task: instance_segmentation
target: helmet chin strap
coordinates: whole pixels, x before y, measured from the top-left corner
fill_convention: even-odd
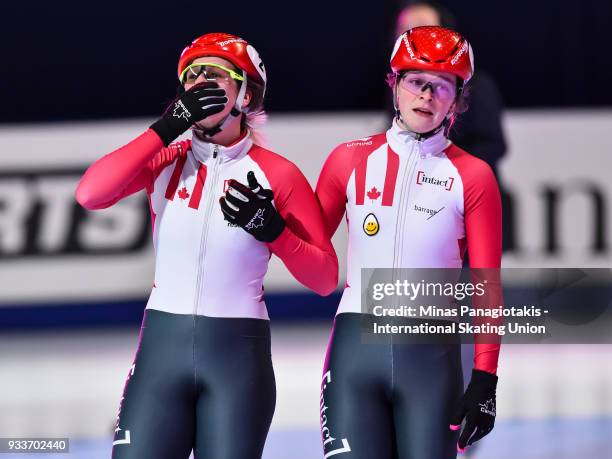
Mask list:
[[[209,139],[219,133],[231,122],[242,114],[249,110],[241,108],[245,98],[247,86],[247,74],[243,69],[242,73],[243,79],[235,102],[229,114],[215,126],[208,128],[202,128],[196,125],[192,129],[199,135],[205,139]]]

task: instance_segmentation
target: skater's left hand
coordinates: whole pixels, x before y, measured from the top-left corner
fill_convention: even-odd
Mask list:
[[[454,431],[459,430],[464,420],[465,420],[457,445],[458,452],[463,452],[465,448],[487,435],[494,427],[496,412],[496,387],[498,379],[496,375],[483,371],[474,369],[472,373],[472,377],[464,395],[461,400],[456,412],[451,421],[450,429]]]
[[[239,225],[258,240],[264,242],[272,242],[279,237],[285,227],[285,221],[275,208],[272,202],[273,198],[273,192],[262,187],[257,181],[253,172],[249,171],[247,178],[249,187],[235,180],[230,181],[225,197],[220,198],[220,205],[226,221]]]

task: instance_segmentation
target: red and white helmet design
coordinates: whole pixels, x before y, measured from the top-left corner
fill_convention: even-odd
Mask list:
[[[392,71],[396,73],[407,70],[417,70],[447,72],[455,75],[465,83],[474,75],[474,58],[472,48],[466,39],[453,30],[438,26],[423,26],[410,29],[399,36],[392,51],[390,63]]]
[[[184,69],[196,58],[206,56],[214,56],[226,59],[237,67],[245,72],[247,76],[265,86],[267,81],[265,67],[257,51],[245,40],[237,36],[225,33],[209,33],[196,38],[189,46],[185,47],[181,54],[178,65],[178,74],[179,78]]]

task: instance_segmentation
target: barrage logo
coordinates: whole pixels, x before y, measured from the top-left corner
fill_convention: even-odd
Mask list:
[[[246,43],[246,41],[244,39],[240,38],[233,38],[224,41],[218,42],[217,45],[222,47],[232,43]]]
[[[427,220],[429,220],[440,212],[446,207],[444,206],[437,210],[421,206],[420,206],[416,204],[414,206],[414,211],[419,212],[427,214],[428,216]]]
[[[454,181],[454,177],[449,177],[446,179],[439,179],[431,176],[427,176],[424,171],[418,171],[417,173],[416,184],[418,185],[429,184],[442,187],[449,192],[452,188]]]

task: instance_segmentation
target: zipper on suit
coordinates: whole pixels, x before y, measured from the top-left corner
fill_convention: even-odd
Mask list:
[[[420,143],[416,140],[411,147],[408,159],[408,163],[405,168],[403,174],[396,228],[396,236],[394,242],[394,253],[392,275],[393,282],[395,282],[398,278],[402,263],[402,249],[406,232],[405,227],[408,211],[408,206],[414,173],[420,157]],[[394,348],[393,335],[390,335],[390,347],[389,345],[391,368],[391,384],[393,388],[394,374],[393,370],[394,356]]]
[[[412,184],[412,178],[418,162],[420,146],[418,141],[414,141],[411,146],[410,152],[408,158],[408,163],[404,169],[402,177],[402,182],[401,186],[396,228],[396,233],[394,241],[393,272],[394,278],[397,270],[401,267],[401,249],[405,234],[405,223],[407,212],[407,206],[409,201],[410,191]]]
[[[218,181],[221,159],[218,155],[219,145],[213,145],[213,154],[209,174],[210,180],[207,179],[208,189],[203,190],[203,197],[205,201],[205,208],[203,218],[203,224],[200,245],[197,276],[196,283],[193,315],[197,314],[203,281],[204,275],[204,265],[210,218],[212,213],[213,205],[216,200],[214,192]]]

